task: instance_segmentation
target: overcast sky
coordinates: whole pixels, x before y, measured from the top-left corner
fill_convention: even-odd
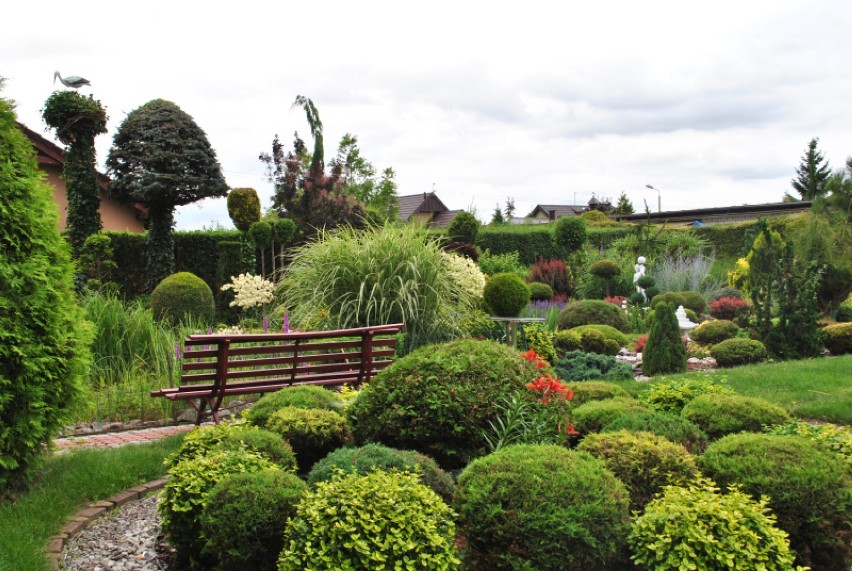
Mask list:
[[[19,120],[41,133],[41,107],[54,88],[52,72],[83,76],[92,82],[80,92],[93,95],[108,109],[109,133],[97,139],[98,162],[103,165],[114,134],[128,112],[157,97],[176,102],[207,133],[230,187],[256,187],[267,209],[272,191],[257,154],[269,151],[276,132],[290,149],[295,130],[312,146],[304,112],[290,107],[297,94],[313,99],[324,125],[327,161],[345,132],[356,134],[363,154],[378,169],[394,167],[401,195],[432,191],[451,209],[474,207],[484,221],[511,196],[522,216],[538,204],[586,203],[593,194],[615,200],[623,190],[639,212],[645,200],[656,211],[658,188],[663,210],[780,202],[810,139],[816,136],[832,168],[841,167],[852,151],[852,5],[844,1],[730,1],[464,2],[369,2],[183,2],[72,2],[7,2],[0,44],[0,75],[8,78],[2,96],[16,101]],[[231,225],[223,198],[180,208],[178,229]]]

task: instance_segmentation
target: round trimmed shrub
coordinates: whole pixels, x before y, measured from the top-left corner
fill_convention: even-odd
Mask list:
[[[278,562],[278,571],[302,571],[306,569],[350,569],[354,570],[391,569],[457,569],[460,563],[455,545],[456,535],[453,512],[433,491],[419,483],[417,475],[403,472],[388,472],[377,470],[366,475],[354,474],[340,475],[327,482],[319,482],[314,490],[307,492],[298,507],[296,516],[288,522],[284,533],[287,540]]]
[[[279,409],[272,413],[267,423],[267,429],[283,437],[293,447],[300,472],[308,472],[315,462],[350,441],[350,431],[345,418],[336,412],[323,409],[307,409],[290,406]]]
[[[736,394],[724,394],[716,393],[699,395],[683,407],[681,415],[697,425],[705,432],[710,439],[716,439],[726,435],[744,431],[755,432],[760,432],[764,425],[782,424],[790,421],[790,415],[782,408],[763,399],[754,397],[748,397]]]
[[[284,544],[281,527],[288,519],[296,514],[296,507],[308,486],[294,474],[277,471],[262,471],[227,476],[212,488],[201,514],[200,523],[201,535],[206,542],[201,554],[217,562],[216,568],[225,571],[240,571],[246,569],[273,569]]]
[[[582,340],[578,332],[571,329],[557,331],[554,336],[554,345],[558,352],[563,354],[567,352],[577,351],[581,349],[581,342]]]
[[[727,287],[723,287],[713,293],[710,297],[710,301],[715,301],[724,298],[745,299],[741,291],[735,288]]]
[[[650,307],[655,310],[659,303],[670,303],[676,308],[682,305],[685,309],[692,310],[696,315],[703,313],[706,308],[706,301],[701,293],[694,291],[682,291],[678,292],[667,292],[655,295],[651,300]]]
[[[710,445],[697,462],[701,471],[720,485],[739,484],[744,492],[754,497],[766,496],[769,500],[768,506],[777,517],[778,526],[789,534],[790,544],[797,554],[797,563],[818,569],[844,571],[852,564],[852,549],[848,540],[852,532],[852,478],[843,460],[828,452],[823,451],[814,443],[802,437],[744,433],[727,436]]]
[[[226,201],[228,213],[235,227],[240,231],[244,233],[248,232],[251,225],[261,220],[261,204],[256,190],[252,188],[234,188],[228,192]]]
[[[706,448],[707,438],[703,431],[694,423],[680,416],[670,413],[651,411],[639,411],[637,412],[628,412],[617,417],[602,428],[601,433],[616,432],[620,430],[627,430],[635,432],[645,431],[663,437],[672,442],[682,445],[690,452],[696,454],[701,452]]]
[[[551,301],[555,293],[550,285],[540,282],[532,282],[528,284],[530,292],[530,297],[531,301]]]
[[[296,459],[292,447],[279,435],[267,430],[240,422],[224,422],[219,424],[200,426],[185,435],[177,452],[166,459],[165,466],[169,468],[184,460],[204,456],[223,451],[234,450],[242,450],[255,453],[268,459],[285,471],[296,471]]]
[[[474,460],[459,476],[453,505],[458,513],[459,529],[468,542],[467,568],[472,570],[511,569],[534,569],[540,571],[567,571],[605,568],[616,559],[624,544],[629,527],[628,494],[623,484],[608,471],[601,462],[589,455],[554,445],[509,445],[490,455]]]
[[[692,340],[703,345],[714,345],[736,336],[739,328],[734,322],[727,320],[711,320],[702,323],[689,334]]]
[[[667,303],[662,303],[657,306],[646,344],[642,354],[642,371],[647,375],[675,373],[686,371],[686,351],[675,314],[673,306]]]
[[[765,498],[756,501],[732,486],[724,495],[708,480],[702,479],[687,487],[667,486],[662,496],[649,503],[644,512],[634,523],[629,539],[632,553],[631,559],[640,569],[683,569],[686,562],[687,568],[700,570],[733,569],[762,569],[766,571],[792,571],[794,558],[785,533],[776,527],[776,517],[768,512]]]
[[[578,450],[587,452],[603,461],[604,465],[624,484],[630,494],[630,510],[641,510],[666,485],[684,485],[700,476],[693,457],[683,446],[670,441],[664,437],[648,432],[635,432],[624,430],[587,435],[578,446]]]
[[[447,235],[454,240],[473,244],[480,228],[481,224],[472,212],[462,211],[455,216],[447,227]]]
[[[569,330],[579,333],[581,336],[587,331],[596,331],[602,334],[605,339],[610,339],[614,341],[618,344],[619,349],[628,345],[628,340],[626,335],[617,329],[608,325],[598,324],[589,324],[575,327]]]
[[[156,286],[151,294],[150,301],[154,319],[158,321],[163,321],[173,325],[194,320],[204,323],[208,323],[213,319],[215,308],[212,290],[201,278],[189,272],[179,272],[165,278]]]
[[[736,394],[734,390],[724,384],[720,384],[709,378],[686,378],[675,379],[665,382],[652,384],[650,390],[643,395],[645,400],[656,410],[673,413],[679,415],[685,405],[698,396],[706,393],[723,394]]]
[[[836,323],[823,328],[820,333],[820,338],[822,342],[832,355],[839,355],[852,353],[852,323]]]
[[[303,385],[285,388],[265,395],[243,412],[244,418],[252,424],[259,426],[265,426],[270,416],[276,411],[288,406],[307,409],[311,408],[333,410],[339,410],[343,408],[344,404],[337,393],[319,386]]]
[[[556,245],[566,254],[570,254],[579,251],[587,241],[587,228],[584,220],[579,217],[574,216],[570,217],[569,216],[558,218],[555,224],[553,238]]]
[[[572,351],[564,354],[563,358],[559,359],[554,367],[559,377],[567,381],[598,380],[626,380],[634,378],[632,368],[629,364],[619,362],[613,357],[592,352]],[[588,335],[597,332],[588,332]]]
[[[308,476],[307,481],[310,485],[331,480],[340,471],[365,475],[374,470],[388,471],[395,469],[417,473],[421,483],[431,489],[446,501],[451,501],[454,485],[452,477],[438,466],[434,460],[423,454],[413,451],[396,449],[373,443],[355,448],[341,448],[334,451],[314,465]]]
[[[530,289],[524,281],[515,274],[506,272],[491,276],[486,282],[483,293],[483,297],[486,304],[497,317],[517,317],[530,301]]]
[[[623,388],[615,384],[598,381],[583,381],[570,384],[573,392],[573,397],[571,401],[572,406],[578,406],[584,403],[595,400],[603,400],[621,397],[624,398],[632,398],[630,394]]]
[[[631,398],[615,398],[613,399],[589,401],[573,409],[571,417],[576,429],[583,435],[601,431],[608,425],[621,416],[629,413],[642,412],[649,412],[648,406],[635,399]]]
[[[608,346],[606,337],[600,331],[594,330],[587,330],[580,334],[582,351],[589,353],[593,353],[603,355],[614,355],[618,351],[612,352],[611,353],[612,345],[618,346],[614,341]]]
[[[710,302],[710,315],[717,319],[724,319],[731,320],[745,316],[749,311],[751,304],[746,300],[740,298],[728,297],[724,297]]]
[[[458,468],[488,448],[482,431],[489,429],[489,421],[494,420],[499,400],[518,391],[526,391],[525,386],[535,375],[534,367],[506,345],[498,342],[466,339],[421,348],[398,360],[382,371],[362,390],[358,397],[346,410],[357,443],[378,442],[394,448],[418,450],[434,458],[445,468]]]
[[[194,567],[205,567],[200,557],[205,543],[201,533],[201,515],[214,486],[232,474],[271,470],[280,471],[278,467],[269,460],[255,453],[234,449],[183,459],[168,469],[168,478],[158,509],[162,519],[162,530],[169,542],[175,548],[178,561],[185,565],[189,564]]]
[[[569,303],[559,314],[557,318],[557,329],[571,329],[582,325],[595,324],[608,325],[624,333],[629,332],[629,325],[625,311],[613,304],[600,300],[580,300]]]
[[[590,273],[602,279],[610,279],[620,274],[621,270],[620,266],[615,261],[603,259],[595,262],[590,265],[589,270]]]
[[[764,344],[757,340],[741,338],[733,338],[721,342],[715,345],[710,348],[710,354],[716,360],[718,367],[730,367],[760,362],[766,358],[767,352]]]

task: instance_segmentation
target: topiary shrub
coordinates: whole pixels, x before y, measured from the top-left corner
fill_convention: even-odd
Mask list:
[[[166,322],[173,325],[192,320],[208,323],[213,319],[215,309],[212,290],[202,279],[189,272],[178,272],[167,277],[156,286],[151,294],[151,306],[155,320]]]
[[[848,540],[852,532],[852,482],[848,468],[842,459],[820,449],[813,443],[801,437],[743,433],[727,436],[710,445],[704,454],[697,459],[701,471],[720,485],[739,484],[744,492],[754,497],[766,496],[769,500],[768,506],[777,517],[778,526],[789,534],[791,547],[797,552],[797,563],[811,566],[815,569],[846,571],[852,563],[852,549]]]
[[[167,470],[182,461],[228,450],[242,450],[254,453],[268,459],[285,471],[296,471],[296,459],[292,447],[278,435],[270,431],[240,423],[224,422],[216,425],[207,425],[198,427],[184,436],[178,451],[166,459],[165,464]]]
[[[634,378],[632,368],[629,364],[619,362],[613,357],[595,353],[589,353],[582,351],[571,351],[564,354],[563,358],[559,359],[554,366],[559,377],[567,381],[600,380],[626,380]]]
[[[728,339],[734,338],[740,329],[734,322],[726,320],[713,320],[703,322],[690,333],[690,338],[694,341],[703,345],[714,345]]]
[[[80,395],[88,374],[91,358],[89,350],[93,333],[74,295],[74,268],[67,245],[57,230],[57,207],[50,187],[42,182],[43,175],[37,165],[33,147],[16,123],[13,103],[0,97],[0,497],[26,483],[29,469],[59,429],[69,418],[68,409]]]
[[[640,412],[650,412],[649,408],[641,402],[632,398],[613,398],[615,399],[589,401],[577,407],[572,410],[572,420],[577,430],[584,435],[601,431],[616,419],[625,414]]]
[[[582,249],[588,238],[586,224],[580,217],[566,217],[558,218],[555,224],[553,238],[555,244],[565,255],[569,255]]]
[[[276,411],[288,406],[300,408],[312,408],[332,410],[336,411],[342,409],[344,404],[337,393],[319,386],[303,385],[285,388],[265,395],[243,412],[243,416],[249,423],[259,426],[265,426],[272,414]]]
[[[701,429],[694,423],[678,415],[671,413],[652,411],[637,411],[622,414],[601,428],[601,432],[616,432],[620,430],[627,430],[635,432],[646,431],[665,438],[672,442],[682,445],[690,452],[696,454],[702,452],[707,446],[707,437]]]
[[[705,432],[710,439],[716,439],[726,435],[744,431],[757,432],[761,431],[763,426],[784,423],[790,421],[790,416],[784,409],[761,398],[743,396],[735,394],[706,393],[695,398],[683,407],[681,415],[697,425]]]
[[[754,500],[733,485],[724,495],[708,480],[700,480],[687,487],[667,486],[662,496],[649,503],[633,525],[629,538],[632,554],[631,559],[640,569],[681,569],[712,570],[725,568],[734,569],[762,569],[768,571],[805,571],[798,567],[793,567],[794,558],[785,533],[776,527],[776,517],[767,511],[767,499]]]
[[[308,474],[307,483],[313,486],[318,483],[332,480],[339,472],[354,473],[365,475],[374,470],[388,471],[395,469],[418,474],[420,483],[428,487],[446,501],[451,501],[454,483],[449,474],[440,468],[434,460],[423,454],[414,451],[400,450],[373,443],[355,448],[341,448],[334,451],[316,463]]]
[[[216,568],[225,571],[240,571],[246,569],[273,569],[284,544],[284,537],[280,528],[288,519],[296,514],[296,507],[308,486],[296,475],[279,471],[261,471],[229,475],[212,487],[201,514],[200,521],[201,536],[206,540],[201,556],[216,562]]]
[[[594,381],[581,381],[583,382],[572,383],[571,388],[574,393],[570,403],[575,407],[587,402],[595,400],[603,400],[621,397],[624,398],[632,398],[630,394],[624,389],[616,384],[606,382]]]
[[[684,406],[698,396],[708,393],[719,394],[736,394],[734,390],[709,378],[693,377],[669,380],[665,382],[653,383],[650,388],[643,396],[645,401],[649,403],[655,410],[680,414]]]
[[[678,325],[673,306],[667,303],[662,303],[657,306],[647,341],[643,351],[642,364],[642,371],[647,375],[652,375],[684,372],[686,369],[686,352]]]
[[[554,345],[558,353],[563,355],[568,352],[577,351],[581,349],[581,337],[575,330],[570,329],[557,331],[554,336]]]
[[[710,302],[715,301],[724,298],[745,299],[741,291],[735,288],[727,287],[722,287],[714,292],[710,297]]]
[[[589,268],[590,273],[604,280],[606,287],[606,295],[610,296],[610,283],[612,278],[620,274],[621,270],[618,264],[611,260],[607,260],[599,260],[591,264]]]
[[[269,460],[257,454],[242,450],[234,449],[185,459],[178,462],[168,469],[168,481],[162,494],[158,509],[162,519],[162,530],[170,544],[175,548],[178,561],[182,564],[194,567],[209,568],[209,562],[202,561],[202,551],[206,542],[201,533],[201,515],[214,486],[228,476],[236,473],[258,472],[267,470],[280,471],[278,467]]]
[[[652,309],[656,309],[656,306],[660,303],[669,303],[677,307],[682,305],[686,309],[692,310],[696,315],[702,313],[706,308],[706,301],[701,293],[694,291],[681,291],[679,292],[667,292],[653,296],[650,305]]]
[[[466,211],[462,211],[455,216],[447,227],[447,234],[451,239],[471,244],[475,243],[475,238],[479,231],[481,225],[478,219],[470,212]]]
[[[588,353],[593,353],[603,355],[614,355],[617,351],[611,353],[612,346],[607,347],[606,339],[603,333],[595,330],[588,330],[580,335],[581,342],[580,343],[582,351]],[[614,341],[611,345],[616,345]]]
[[[496,405],[501,397],[525,390],[525,386],[535,375],[534,367],[503,343],[466,339],[422,348],[396,361],[378,374],[361,392],[358,397],[346,410],[356,441],[360,443],[377,442],[396,448],[418,450],[434,458],[445,468],[461,467],[471,458],[483,453],[487,445],[483,435],[496,412]]]
[[[760,362],[766,358],[767,354],[765,346],[759,341],[751,339],[739,338],[733,338],[721,342],[715,345],[710,348],[710,354],[716,360],[718,367],[730,367]]]
[[[554,292],[550,285],[540,282],[532,282],[528,284],[530,291],[530,297],[531,301],[548,301],[553,300]]]
[[[530,301],[530,289],[522,279],[513,273],[501,273],[490,277],[486,282],[483,294],[484,301],[491,310],[493,314],[499,317],[517,317]]]
[[[253,223],[259,222],[261,218],[261,204],[256,190],[252,188],[234,188],[229,191],[226,200],[228,213],[235,227],[243,233],[247,232]]]
[[[595,324],[608,325],[622,332],[629,332],[629,326],[625,312],[613,304],[600,300],[580,300],[568,304],[559,314],[557,320],[557,329],[571,329],[582,325]]]
[[[453,505],[458,513],[459,530],[467,540],[466,564],[470,570],[525,569],[568,571],[605,568],[615,561],[624,544],[629,525],[628,494],[623,485],[600,462],[589,455],[554,445],[526,444],[505,447],[490,455],[474,460],[459,476]]]
[[[710,302],[710,315],[717,319],[733,320],[744,317],[748,312],[750,308],[750,303],[746,300],[740,298],[730,297],[724,297]]]
[[[278,562],[278,571],[302,571],[306,569],[350,569],[354,570],[389,569],[457,569],[460,563],[455,545],[456,534],[453,512],[433,491],[419,483],[417,475],[404,472],[386,472],[378,470],[365,475],[342,474],[327,482],[320,482],[304,496],[298,507],[297,515],[288,522],[284,533],[287,540]]]
[[[266,425],[267,429],[283,437],[292,447],[295,453],[299,471],[304,473],[310,470],[314,463],[332,451],[346,444],[351,438],[350,431],[345,418],[336,412],[323,409],[309,409],[287,406],[272,413]]]
[[[628,339],[626,335],[617,329],[608,325],[598,324],[590,324],[588,325],[583,325],[572,328],[571,330],[576,332],[583,336],[586,331],[596,331],[602,333],[605,339],[610,339],[618,344],[619,349],[628,345]]]
[[[820,332],[820,339],[832,355],[839,355],[852,353],[852,323],[836,323],[824,327]]]
[[[633,432],[625,430],[614,431],[587,435],[578,446],[578,450],[587,452],[603,461],[604,465],[625,485],[630,494],[630,510],[642,510],[651,499],[667,485],[684,485],[700,476],[693,457],[683,446],[670,441],[664,437],[648,432]]]

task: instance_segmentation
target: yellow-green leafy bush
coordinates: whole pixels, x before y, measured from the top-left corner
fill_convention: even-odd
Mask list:
[[[763,343],[757,340],[741,338],[731,338],[714,345],[710,349],[710,353],[720,367],[730,367],[760,362],[765,359],[767,355],[767,351]]]
[[[333,410],[343,409],[343,402],[338,393],[319,386],[306,385],[285,388],[265,395],[243,413],[244,418],[252,424],[259,426],[265,426],[270,416],[276,411],[287,406],[292,406],[300,408],[313,408]]]
[[[846,323],[839,323],[826,326],[820,332],[820,338],[822,342],[832,355],[839,355],[852,353],[852,322]]]
[[[278,410],[271,415],[267,423],[267,429],[283,437],[293,447],[300,472],[307,472],[315,462],[332,451],[346,444],[351,438],[350,431],[345,418],[337,412],[323,409],[307,409],[289,406]]]
[[[690,333],[690,338],[696,342],[705,345],[713,345],[735,337],[740,329],[733,321],[721,320],[711,320],[703,322]]]
[[[782,424],[790,420],[789,414],[779,406],[757,397],[749,397],[733,394],[706,393],[697,397],[684,406],[681,415],[697,425],[704,431],[711,440],[730,434],[746,431],[753,432],[761,432],[764,425]]]

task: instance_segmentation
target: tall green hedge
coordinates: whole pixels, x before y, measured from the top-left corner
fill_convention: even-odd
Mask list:
[[[560,251],[556,246],[553,239],[554,223],[542,224],[485,226],[480,229],[476,239],[476,245],[482,249],[489,249],[492,254],[501,254],[511,252],[518,252],[521,264],[531,265],[540,257],[547,259],[557,259],[562,258]],[[626,224],[612,227],[590,227],[586,229],[588,243],[596,247],[608,247],[617,239],[627,235],[631,232],[631,225]]]
[[[68,245],[57,232],[57,215],[51,189],[42,182],[32,147],[18,127],[11,102],[0,97],[0,495],[25,482],[27,470],[66,419],[66,411],[77,395],[89,365],[90,327],[74,296],[74,271]]]

